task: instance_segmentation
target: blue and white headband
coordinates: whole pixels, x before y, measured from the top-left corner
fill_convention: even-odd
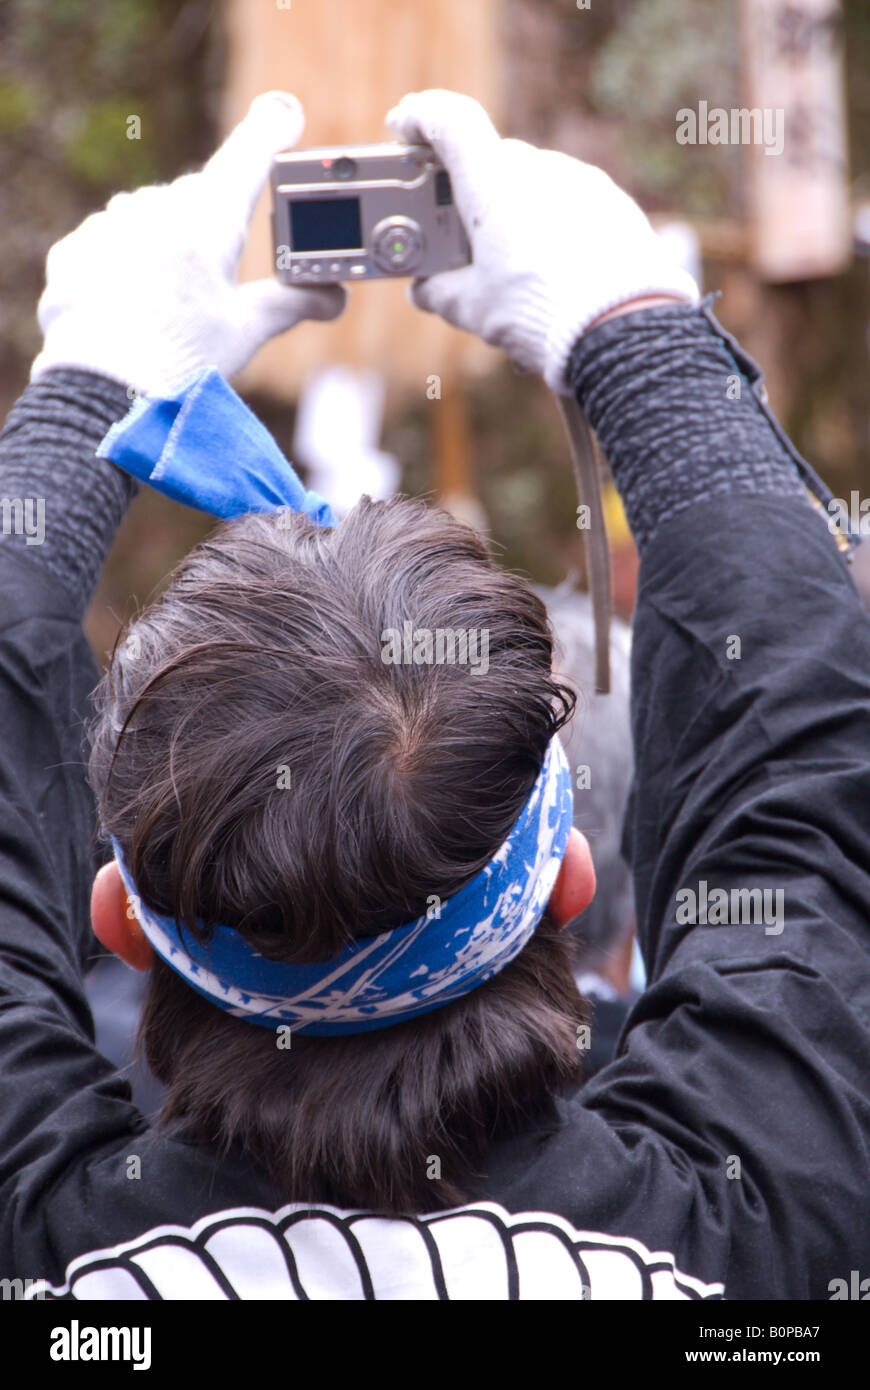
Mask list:
[[[555,884],[573,820],[571,777],[560,742],[555,737],[549,745],[543,768],[508,839],[480,873],[459,892],[416,921],[372,937],[355,940],[328,963],[286,964],[265,959],[234,929],[218,924],[205,946],[173,920],[150,911],[138,897],[119,845],[113,841],[116,859],[138,921],[156,953],[194,989],[232,1015],[273,1029],[283,1023],[304,1034],[323,1036],[362,1032],[404,1022],[462,997],[502,970],[525,946],[540,921]]]
[[[296,1032],[316,1036],[351,1034],[391,1026],[444,1006],[482,985],[519,954],[539,924],[555,884],[573,821],[572,781],[561,743],[555,737],[548,747],[542,769],[510,835],[488,864],[463,889],[413,922],[373,937],[355,940],[328,963],[287,964],[266,959],[233,928],[215,925],[205,945],[170,917],[159,915],[142,904],[119,844],[113,840],[116,860],[140,927],[158,955],[195,990],[228,1013],[267,1028],[289,1025]],[[97,452],[171,497],[223,518],[287,507],[325,525],[334,524],[328,503],[306,490],[268,432],[214,369],[195,374],[171,399],[139,399],[127,417],[110,430]]]

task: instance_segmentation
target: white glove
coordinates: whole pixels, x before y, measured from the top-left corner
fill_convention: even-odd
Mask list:
[[[333,319],[343,310],[347,295],[340,286],[307,289],[283,286],[273,279],[238,285],[235,276],[253,208],[268,176],[273,155],[296,144],[305,122],[298,99],[276,91],[255,98],[247,115],[199,173],[184,175],[168,185],[152,186],[114,196],[104,211],[90,215],[78,228],[51,248],[46,263],[47,283],[37,311],[45,341],[31,371],[31,381],[56,366],[93,370],[148,394],[165,394],[197,368],[215,365],[227,379],[238,373],[266,340],[305,319]]]
[[[558,152],[538,149],[522,141],[501,139],[483,108],[469,97],[438,89],[407,95],[387,116],[387,125],[402,142],[430,142],[450,174],[456,206],[472,245],[473,264],[418,281],[410,289],[415,304],[505,350],[519,367],[542,374],[553,391],[568,392],[564,376],[573,344],[584,330],[607,311],[632,299],[660,295],[696,302],[700,296],[692,276],[675,264],[638,205],[601,170]]]

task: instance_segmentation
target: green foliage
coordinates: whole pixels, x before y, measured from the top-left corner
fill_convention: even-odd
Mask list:
[[[726,109],[739,104],[737,7],[717,0],[639,0],[624,22],[612,29],[597,54],[589,95],[601,113],[623,118],[633,186],[647,196],[676,203],[689,213],[714,215],[733,210],[739,199],[739,150],[718,146],[715,167],[706,149],[678,145],[675,139],[676,113],[682,106],[696,107],[700,98]]]
[[[697,100],[699,96],[715,97],[719,104],[730,106],[738,95],[737,5],[723,5],[720,0],[639,0],[624,23],[614,28],[599,52],[591,95],[603,109],[622,110],[636,119],[646,117],[659,118],[672,112],[675,104]]]
[[[210,142],[208,124],[202,121],[203,76],[211,37],[205,24],[179,26],[179,20],[189,13],[189,0],[4,0],[0,15],[0,135],[28,131],[41,170],[63,179],[68,192],[90,199],[116,188],[173,177],[183,165],[195,161]],[[129,116],[141,118],[140,138],[130,138]],[[0,177],[7,176],[0,150]]]
[[[154,181],[157,176],[157,166],[148,132],[149,124],[148,116],[134,97],[96,102],[81,112],[65,144],[64,161],[67,171],[84,183],[100,187],[136,186]],[[141,118],[141,138],[128,139],[129,119],[133,114]]]
[[[82,63],[92,70],[96,67],[108,74],[134,59],[159,28],[163,6],[153,0],[12,0],[9,8],[12,12],[16,43],[21,54],[32,61],[43,58],[47,48],[55,54],[64,53],[69,61]]]
[[[39,99],[37,90],[33,84],[25,79],[0,74],[0,134],[14,134],[28,125],[32,120],[39,107]]]
[[[22,384],[39,339],[34,307],[43,285],[45,251],[117,190],[169,179],[204,160],[214,143],[215,84],[220,81],[224,38],[217,7],[211,0],[0,0],[0,224],[4,229],[3,256],[0,260],[0,396],[5,371]],[[140,139],[129,139],[128,117],[141,117]]]

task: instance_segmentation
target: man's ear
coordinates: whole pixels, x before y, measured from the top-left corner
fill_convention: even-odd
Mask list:
[[[113,860],[101,868],[95,877],[91,897],[91,920],[94,933],[104,946],[136,970],[143,971],[150,969],[154,959],[153,949],[134,914],[117,863]]]
[[[549,916],[558,928],[563,928],[590,904],[596,891],[596,879],[590,848],[585,836],[573,826],[559,873],[548,903]]]

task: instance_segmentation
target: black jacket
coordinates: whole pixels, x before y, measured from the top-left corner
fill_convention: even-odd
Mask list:
[[[633,713],[636,777],[627,830],[649,986],[631,1013],[621,1053],[547,1124],[493,1150],[483,1203],[413,1221],[321,1208],[281,1207],[267,1177],[240,1152],[227,1156],[155,1133],[131,1104],[127,1085],[95,1048],[81,974],[93,946],[88,920],[94,810],[83,776],[80,720],[97,673],[69,592],[32,549],[0,537],[0,1276],[34,1282],[27,1295],[86,1298],[368,1297],[828,1298],[830,1282],[870,1268],[870,626],[824,522],[800,498],[735,494],[702,499],[661,521],[644,550],[633,646]],[[706,888],[783,890],[783,924],[690,925],[676,893]]]

